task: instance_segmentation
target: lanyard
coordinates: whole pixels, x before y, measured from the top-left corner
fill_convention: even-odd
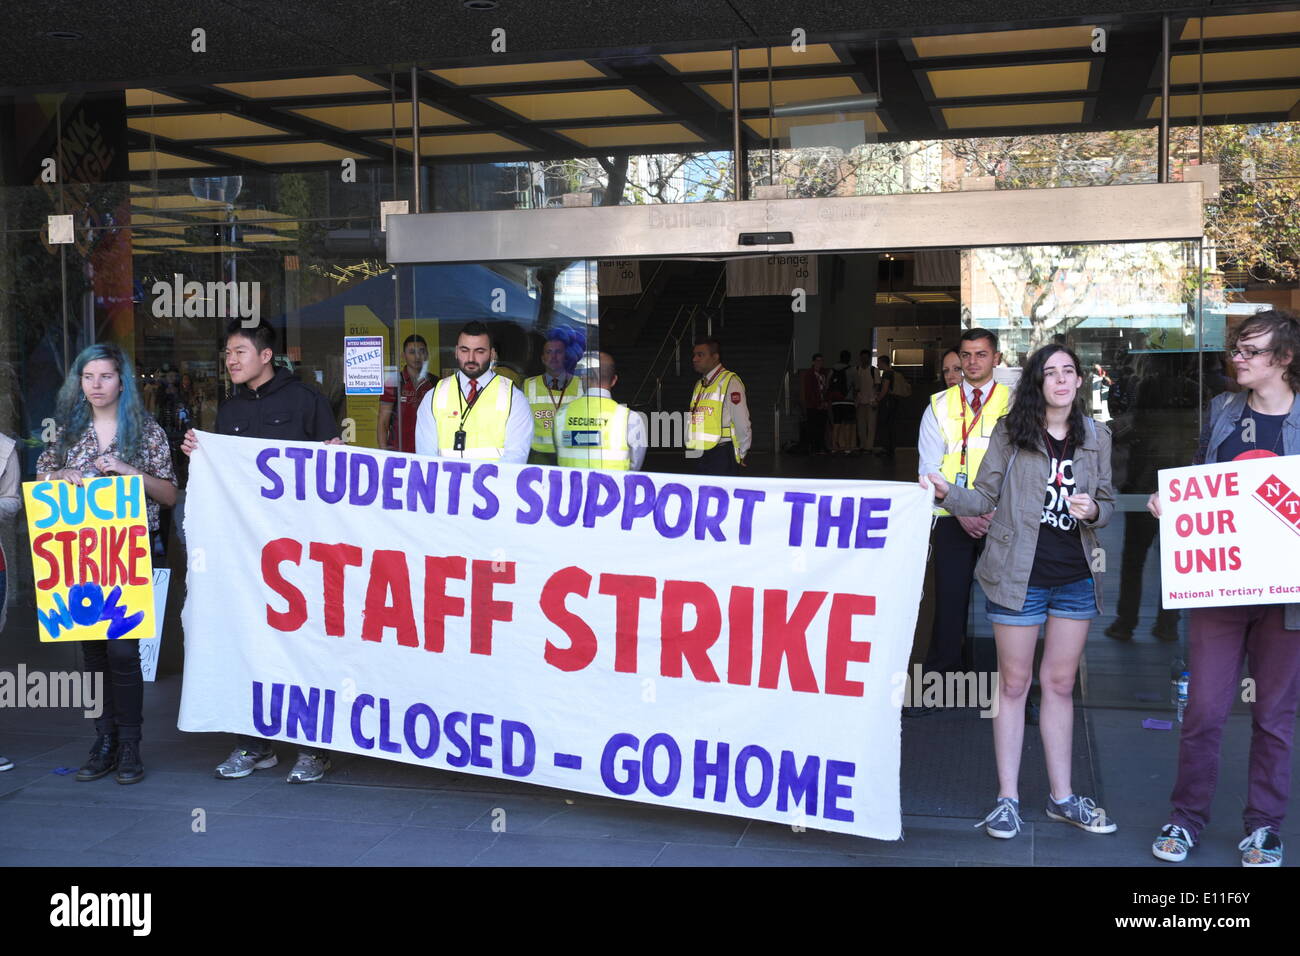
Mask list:
[[[554,406],[555,412],[557,416],[561,405],[563,402],[567,389],[569,383],[567,382],[560,388],[557,396],[551,386],[547,383],[548,396]]]
[[[462,390],[458,379],[455,384],[460,405],[460,430],[464,432],[469,415],[477,402],[482,396],[487,387],[484,385],[478,387],[473,401],[467,404]]]
[[[1064,484],[1064,461],[1070,438],[1069,432],[1062,441],[1061,450],[1059,454],[1055,450],[1054,439],[1044,427],[1044,437],[1046,441],[1050,465],[1050,459],[1054,457],[1057,462],[1057,466],[1052,477],[1052,483],[1059,488]]]
[[[693,420],[700,403],[704,400],[704,396],[713,383],[717,381],[723,370],[720,364],[714,371],[709,378],[702,380],[698,387],[700,389],[698,396],[693,403],[691,409],[691,416]]]
[[[966,415],[967,403],[963,384],[958,386],[961,401],[962,419],[962,438],[960,466],[964,471],[967,459],[967,448],[968,438],[975,427],[997,388],[996,381],[990,388],[979,409],[974,415],[969,425],[966,424]]]

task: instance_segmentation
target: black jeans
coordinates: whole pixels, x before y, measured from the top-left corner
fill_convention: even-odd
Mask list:
[[[894,455],[896,446],[896,415],[898,399],[894,396],[890,395],[881,400],[878,407],[876,437],[877,443],[887,455]]]
[[[828,416],[826,410],[816,409],[808,409],[806,418],[807,438],[810,453],[820,453],[826,451],[826,432]]]
[[[967,636],[967,623],[974,570],[985,540],[970,537],[954,516],[936,518],[932,539],[932,554],[935,571],[935,606],[931,642],[925,659],[924,668],[926,672],[952,673],[967,672],[972,669],[971,643]]]
[[[1158,541],[1159,521],[1147,512],[1126,512],[1120,581],[1120,592],[1117,605],[1117,622],[1131,630],[1136,627],[1142,595],[1142,575],[1147,556],[1153,542]],[[1175,628],[1179,618],[1178,610],[1165,610],[1157,599],[1157,628]],[[1156,574],[1160,575],[1158,555],[1156,565]]]
[[[96,734],[116,734],[119,740],[139,741],[141,737],[143,698],[143,684],[138,641],[127,639],[82,642],[84,668],[88,673],[101,675],[103,691],[103,712],[94,721]]]

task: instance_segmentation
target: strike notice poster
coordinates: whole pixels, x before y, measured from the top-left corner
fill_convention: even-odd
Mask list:
[[[1289,603],[1300,602],[1300,467],[1300,456],[1273,456],[1159,471],[1162,510],[1160,528],[1163,607],[1172,608]]]
[[[138,475],[85,477],[80,486],[64,480],[25,482],[23,486],[34,574],[39,637],[42,642],[56,642],[151,637],[155,634],[152,560],[143,481]]]
[[[899,714],[926,556],[932,496],[912,483],[803,481],[606,472],[428,458],[342,446],[277,442],[203,434],[191,463],[185,522],[187,546],[204,552],[203,570],[190,570],[184,615],[186,659],[179,728],[195,732],[221,731],[632,800],[890,839],[900,837]]]

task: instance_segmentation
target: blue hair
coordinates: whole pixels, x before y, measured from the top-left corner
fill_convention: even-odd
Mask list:
[[[96,360],[106,360],[115,364],[122,386],[117,411],[117,435],[118,457],[133,464],[140,450],[145,413],[136,384],[134,370],[130,359],[119,346],[109,343],[97,343],[86,348],[76,358],[68,376],[59,392],[56,407],[56,419],[63,430],[56,451],[64,461],[68,453],[84,435],[92,420],[92,409],[82,390],[81,379],[86,365]]]
[[[545,342],[558,341],[564,346],[564,363],[566,371],[572,374],[582,356],[586,350],[585,335],[581,330],[566,326],[557,326],[547,332]]]

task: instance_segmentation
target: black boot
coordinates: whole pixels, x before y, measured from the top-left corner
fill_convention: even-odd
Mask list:
[[[97,780],[112,772],[117,768],[119,760],[119,744],[115,734],[99,734],[90,751],[90,759],[77,773],[75,779],[81,782]]]
[[[120,784],[132,784],[140,782],[144,777],[144,770],[140,755],[140,742],[136,740],[123,740],[120,744],[116,778],[116,782]]]

